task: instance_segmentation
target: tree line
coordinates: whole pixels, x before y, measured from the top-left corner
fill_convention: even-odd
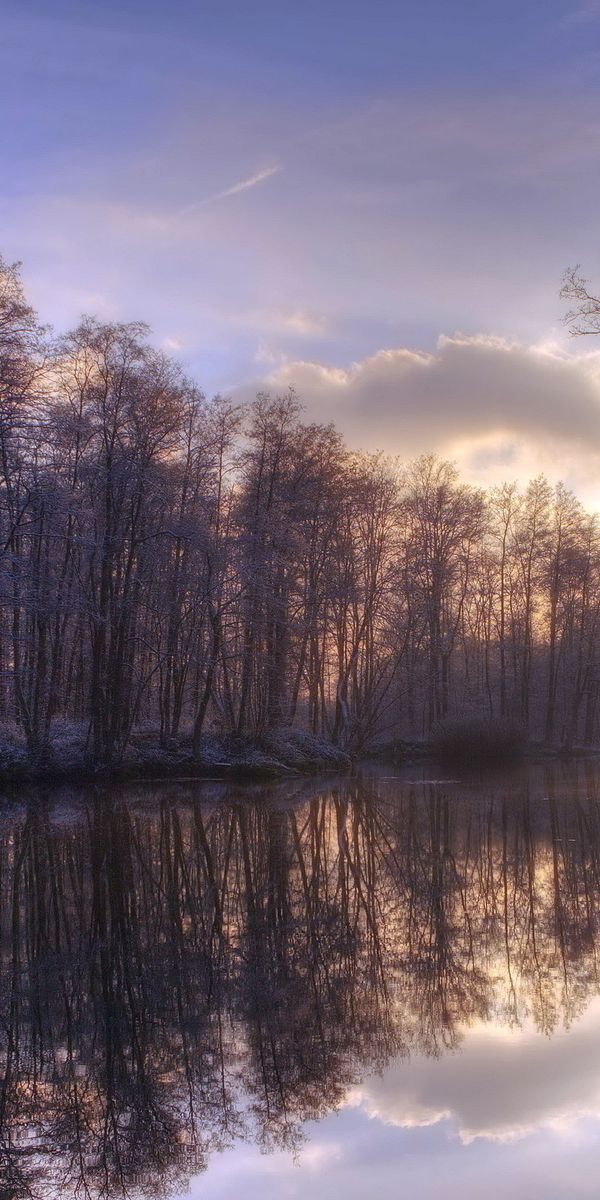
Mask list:
[[[139,729],[152,729],[164,747],[185,739],[198,754],[209,731],[256,740],[269,730],[294,726],[357,752],[380,740],[427,736],[444,721],[474,717],[517,724],[527,737],[570,745],[598,741],[600,668],[596,645],[600,606],[600,542],[598,522],[568,489],[539,477],[523,488],[511,482],[484,492],[463,482],[452,463],[427,455],[405,466],[381,454],[352,453],[333,426],[307,422],[295,395],[261,395],[244,407],[218,396],[209,400],[169,357],[151,346],[145,326],[84,319],[74,331],[57,339],[42,327],[25,297],[18,269],[0,261],[0,719],[7,729],[16,724],[32,757],[47,757],[59,722],[81,722],[89,756],[99,762],[117,761]]]

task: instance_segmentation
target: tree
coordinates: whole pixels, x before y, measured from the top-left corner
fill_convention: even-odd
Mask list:
[[[571,331],[574,336],[598,335],[600,331],[600,298],[589,291],[588,281],[580,273],[580,266],[568,269],[565,273],[560,293],[561,297],[574,305],[565,313],[564,322],[571,327]]]
[[[335,428],[306,421],[296,395],[262,396],[240,408],[223,398],[207,399],[176,363],[152,347],[145,326],[84,320],[68,335],[51,342],[25,298],[17,269],[0,267],[0,721],[18,724],[32,759],[51,758],[63,721],[84,725],[86,738],[77,761],[118,762],[134,739],[199,756],[206,737],[268,739],[291,725],[359,752],[377,740],[428,735],[438,724],[485,714],[488,721],[519,721],[529,736],[569,745],[598,739],[600,671],[596,646],[600,616],[600,548],[596,521],[561,484],[553,489],[542,476],[523,489],[508,483],[486,494],[463,483],[454,465],[430,454],[402,467],[383,456],[349,451]]]

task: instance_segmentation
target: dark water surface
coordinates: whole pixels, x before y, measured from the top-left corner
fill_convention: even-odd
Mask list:
[[[188,1191],[203,1200],[362,1197],[459,1200],[597,1197],[600,1162],[600,765],[581,762],[530,768],[493,778],[457,781],[379,771],[341,780],[323,779],[247,788],[215,783],[158,785],[28,796],[0,807],[0,1200],[22,1197],[179,1197]]]

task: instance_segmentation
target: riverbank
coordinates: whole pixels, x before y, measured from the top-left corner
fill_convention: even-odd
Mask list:
[[[296,729],[275,730],[256,739],[210,733],[203,737],[198,753],[193,752],[190,738],[183,737],[162,745],[155,730],[137,731],[119,758],[109,762],[97,762],[90,757],[85,728],[66,721],[59,726],[45,759],[35,761],[16,734],[0,736],[0,788],[22,784],[85,784],[105,781],[126,782],[161,780],[231,779],[240,781],[281,780],[295,776],[330,773],[345,774],[359,761],[387,764],[396,767],[426,765],[453,766],[461,769],[506,766],[521,761],[542,761],[546,759],[591,757],[600,754],[599,747],[552,745],[536,742],[497,746],[493,752],[476,739],[464,739],[449,750],[434,739],[401,739],[376,745],[354,756],[324,739]]]
[[[485,766],[502,767],[521,762],[540,762],[553,759],[570,760],[600,756],[600,746],[568,745],[561,743],[548,743],[534,740],[508,745],[491,746],[473,739],[470,743],[462,740],[456,744],[440,745],[439,739],[408,739],[373,746],[361,756],[365,761],[385,763],[398,767],[423,764],[450,765],[464,768]]]
[[[163,746],[154,731],[137,732],[119,758],[109,762],[94,761],[90,756],[84,732],[78,726],[60,729],[45,757],[36,761],[17,738],[4,736],[0,743],[0,787],[23,783],[82,783],[107,780],[122,781],[190,778],[277,779],[295,775],[350,771],[352,764],[350,755],[323,739],[299,730],[277,730],[256,739],[209,734],[202,738],[198,753],[193,752],[190,739],[183,738]]]

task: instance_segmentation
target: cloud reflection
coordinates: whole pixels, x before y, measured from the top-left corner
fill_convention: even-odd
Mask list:
[[[584,1117],[600,1121],[600,999],[596,998],[571,1029],[559,1031],[550,1039],[543,1039],[529,1021],[521,1030],[493,1024],[479,1024],[467,1031],[459,1054],[450,1054],[438,1059],[418,1058],[390,1065],[383,1074],[351,1092],[348,1102],[360,1106],[369,1116],[406,1128],[431,1125],[449,1119],[463,1143],[481,1137],[504,1140],[521,1137],[545,1128],[558,1132],[568,1130]]]

